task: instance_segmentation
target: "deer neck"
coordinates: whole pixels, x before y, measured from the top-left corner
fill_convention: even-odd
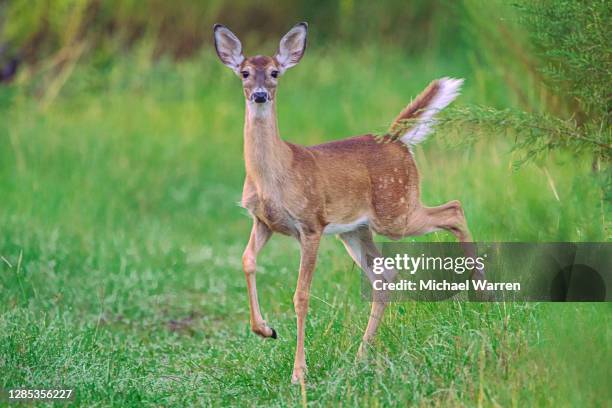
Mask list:
[[[278,186],[282,179],[291,160],[291,152],[289,147],[279,136],[275,105],[274,100],[264,104],[258,104],[247,101],[244,132],[244,156],[247,176],[261,189]]]

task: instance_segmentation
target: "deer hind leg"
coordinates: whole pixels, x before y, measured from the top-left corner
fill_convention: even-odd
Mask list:
[[[420,212],[422,219],[422,227],[413,235],[418,235],[443,229],[453,233],[461,243],[466,256],[476,258],[476,248],[472,241],[472,238],[468,228],[466,219],[460,201],[454,200],[440,206],[434,207],[423,207]],[[484,279],[484,271],[481,269],[474,269],[470,278],[478,280]]]
[[[263,337],[268,337],[277,338],[276,331],[267,325],[261,314],[258,299],[256,285],[256,262],[257,256],[260,251],[267,242],[273,232],[264,224],[255,218],[254,219],[249,241],[243,254],[242,261],[244,271],[247,283],[250,312],[250,322],[252,331]]]
[[[372,234],[369,228],[361,228],[347,233],[340,234],[340,238],[345,246],[352,259],[363,269],[371,283],[377,279],[382,279],[388,282],[394,281],[396,275],[396,271],[392,269],[386,270],[380,275],[375,274],[372,269],[371,259],[382,256],[372,240]],[[388,301],[379,293],[373,295],[370,316],[357,355],[358,358],[363,358],[369,345],[373,339],[383,316]]]

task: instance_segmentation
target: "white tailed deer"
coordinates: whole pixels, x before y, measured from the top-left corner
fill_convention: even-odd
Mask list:
[[[301,245],[301,258],[297,286],[293,299],[297,320],[297,344],[292,379],[294,383],[302,381],[306,371],[304,347],[305,327],[310,288],[320,240],[323,234],[338,234],[350,255],[371,279],[374,275],[365,258],[380,256],[372,238],[372,231],[394,239],[443,229],[452,232],[462,243],[471,241],[462,208],[458,200],[436,207],[424,207],[420,201],[418,172],[409,147],[424,140],[430,129],[435,113],[449,104],[458,94],[462,80],[445,78],[434,81],[398,115],[391,127],[397,129],[410,120],[415,123],[396,137],[384,136],[384,144],[372,135],[359,136],[308,147],[296,145],[282,140],[279,135],[276,114],[276,90],[278,78],[289,68],[297,64],[303,56],[306,47],[307,23],[299,23],[281,39],[276,56],[244,57],[240,40],[226,26],[214,25],[214,40],[218,57],[241,78],[246,102],[244,134],[244,155],[246,175],[241,205],[252,215],[253,226],[242,260],[248,288],[251,329],[262,337],[277,338],[277,332],[264,321],[259,307],[256,286],[256,257],[274,231],[295,237]],[[386,301],[376,300],[372,302],[371,314],[358,353],[362,355],[375,333],[386,305]],[[396,271],[388,270],[384,275],[387,280],[393,279]],[[466,244],[466,250],[472,254],[471,245]]]

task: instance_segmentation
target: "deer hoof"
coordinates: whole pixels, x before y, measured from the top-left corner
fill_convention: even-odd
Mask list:
[[[357,361],[361,361],[365,359],[366,355],[366,351],[363,344],[362,343],[359,347],[359,348],[356,355],[356,359]]]
[[[362,342],[360,345],[356,354],[356,358],[355,359],[357,362],[364,361],[368,358],[369,350],[370,345],[366,342]]]
[[[305,380],[306,372],[307,371],[305,367],[295,367],[292,374],[291,383],[295,385],[300,384]]]
[[[252,331],[258,335],[264,338],[271,338],[276,339],[277,337],[277,333],[274,328],[269,327],[265,322],[261,323],[262,324],[252,326]]]

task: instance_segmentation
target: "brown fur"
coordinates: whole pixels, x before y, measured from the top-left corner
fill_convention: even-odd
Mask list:
[[[393,122],[394,125],[402,120],[414,119],[417,118],[422,110],[429,105],[432,100],[440,90],[439,82],[436,80],[430,83],[429,85],[416,99],[403,109]]]
[[[321,231],[329,224],[347,224],[363,215],[367,216],[374,232],[397,239],[422,229],[423,223],[419,221],[420,198],[418,170],[409,149],[400,140],[392,140],[388,137],[377,138],[372,135],[359,136],[308,147],[301,146],[282,141],[277,133],[265,136],[274,141],[275,149],[263,154],[268,165],[278,162],[283,175],[272,182],[281,184],[274,189],[283,193],[278,197],[282,203],[271,204],[269,199],[261,197],[257,194],[256,180],[266,178],[260,176],[257,169],[249,166],[252,154],[246,150],[251,145],[245,139],[245,161],[247,165],[247,175],[242,204],[273,231],[299,238],[299,227],[314,231]],[[417,117],[419,113],[431,100],[439,88],[435,80],[431,85],[399,114],[395,121]],[[271,131],[278,132],[274,125]],[[305,201],[309,205],[304,208]]]
[[[271,57],[257,55],[259,56],[249,57],[244,60],[240,67],[241,72],[245,71],[249,73],[249,77],[243,81],[243,88],[245,97],[249,99],[255,88],[267,88],[271,100],[275,99],[275,95],[277,80],[270,75],[273,70],[279,70],[277,61]]]
[[[339,235],[351,256],[371,279],[374,275],[364,259],[380,255],[372,240],[372,230],[393,239],[444,229],[454,233],[462,243],[471,241],[461,206],[457,200],[438,207],[425,207],[420,203],[419,175],[410,150],[400,141],[389,135],[381,138],[365,135],[308,147],[283,141],[279,135],[276,117],[275,96],[277,81],[272,74],[273,70],[283,71],[299,61],[305,48],[307,24],[301,23],[293,27],[280,43],[279,52],[275,57],[258,56],[241,60],[241,44],[233,34],[223,26],[215,25],[216,45],[220,58],[238,74],[242,76],[246,105],[244,136],[244,155],[246,174],[241,204],[252,214],[253,224],[249,241],[243,255],[243,265],[248,287],[251,327],[254,332],[264,337],[276,337],[276,333],[262,317],[257,297],[255,274],[257,255],[274,232],[292,236],[300,240],[301,258],[297,285],[293,300],[297,318],[297,343],[292,382],[304,381],[306,366],[304,347],[305,325],[311,283],[321,236],[329,225],[348,229]],[[400,125],[402,121],[417,118],[440,90],[439,82],[435,81],[398,115],[391,127]],[[373,302],[369,320],[359,351],[361,355],[377,330],[387,300],[375,298]],[[266,103],[257,103],[251,99],[252,91],[263,88],[270,95]],[[395,270],[386,270],[383,277],[389,281],[394,280]],[[367,219],[368,225],[358,225],[357,220]],[[465,248],[469,256],[475,255],[470,246]],[[245,70],[249,74],[245,79],[242,74]]]

